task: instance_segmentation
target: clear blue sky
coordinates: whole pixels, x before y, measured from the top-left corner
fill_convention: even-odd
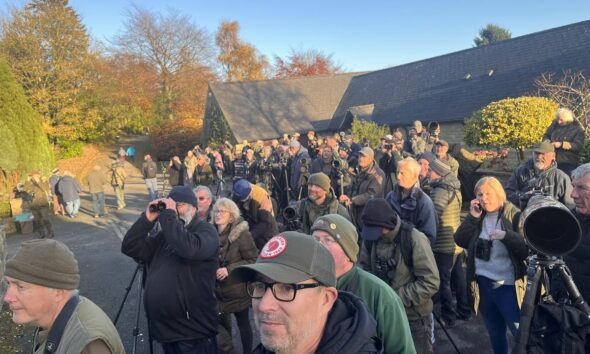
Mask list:
[[[590,0],[557,1],[553,0],[500,0],[492,1],[482,0],[394,1],[300,0],[296,1],[226,0],[215,1],[185,0],[145,0],[134,2],[142,7],[164,13],[171,7],[190,16],[196,24],[214,34],[221,20],[237,20],[241,26],[241,37],[255,46],[272,60],[273,55],[286,56],[291,48],[300,49],[314,48],[333,55],[334,60],[347,71],[374,70],[428,58],[472,47],[474,38],[480,29],[489,23],[497,24],[510,30],[514,37],[590,19]],[[124,0],[70,0],[70,4],[77,10],[92,36],[101,40],[109,39],[120,30],[125,19],[125,11],[133,2]],[[19,0],[0,0],[0,10],[5,12],[8,4],[20,6],[27,1]]]

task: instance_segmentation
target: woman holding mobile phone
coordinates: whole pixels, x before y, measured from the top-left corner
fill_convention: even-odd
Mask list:
[[[520,306],[524,297],[526,285],[525,277],[526,271],[525,260],[529,253],[523,237],[517,232],[517,227],[520,210],[506,199],[506,194],[500,182],[495,177],[483,177],[476,183],[475,190],[476,198],[470,202],[469,214],[455,234],[455,242],[461,247],[468,249],[467,271],[466,278],[472,297],[472,305],[476,314],[482,312],[493,350],[495,354],[508,353],[507,328],[515,336],[520,318]]]

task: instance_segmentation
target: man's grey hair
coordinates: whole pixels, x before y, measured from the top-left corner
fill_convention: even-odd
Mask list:
[[[195,190],[193,190],[195,194],[200,191],[206,191],[209,198],[210,199],[212,200],[213,199],[213,195],[209,187],[202,185],[198,185],[198,186],[193,189]]]
[[[573,180],[581,178],[590,178],[590,167],[590,163],[586,163],[579,166],[574,170],[572,172],[571,178]]]
[[[573,122],[574,120],[574,115],[572,111],[570,109],[566,108],[559,108],[556,112],[556,118],[560,118],[560,117],[566,122]]]

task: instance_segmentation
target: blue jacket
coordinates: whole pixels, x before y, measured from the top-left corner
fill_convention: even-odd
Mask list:
[[[389,204],[398,214],[402,220],[413,224],[416,229],[424,233],[428,238],[432,246],[436,239],[438,220],[431,198],[418,187],[414,186],[409,197],[402,200],[403,197],[400,185],[396,185],[392,191],[388,193],[385,199]]]
[[[72,177],[67,175],[62,177],[59,181],[57,185],[57,189],[62,196],[64,202],[71,202],[79,198],[79,194],[81,190],[79,183]]]
[[[293,159],[291,166],[290,183],[290,187],[294,190],[298,190],[299,186],[299,179],[301,175],[301,168],[302,164],[301,161],[303,158],[307,159],[307,164],[309,169],[311,169],[311,161],[307,149],[302,146]]]

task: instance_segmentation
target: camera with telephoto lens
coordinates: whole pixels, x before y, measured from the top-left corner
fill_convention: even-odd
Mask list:
[[[163,211],[167,209],[166,203],[162,202],[164,201],[159,201],[157,204],[153,204],[149,205],[149,211],[153,213],[158,213]]]
[[[489,261],[491,256],[491,249],[493,246],[493,242],[492,240],[482,239],[481,238],[477,240],[475,251],[475,257],[485,261]]]

